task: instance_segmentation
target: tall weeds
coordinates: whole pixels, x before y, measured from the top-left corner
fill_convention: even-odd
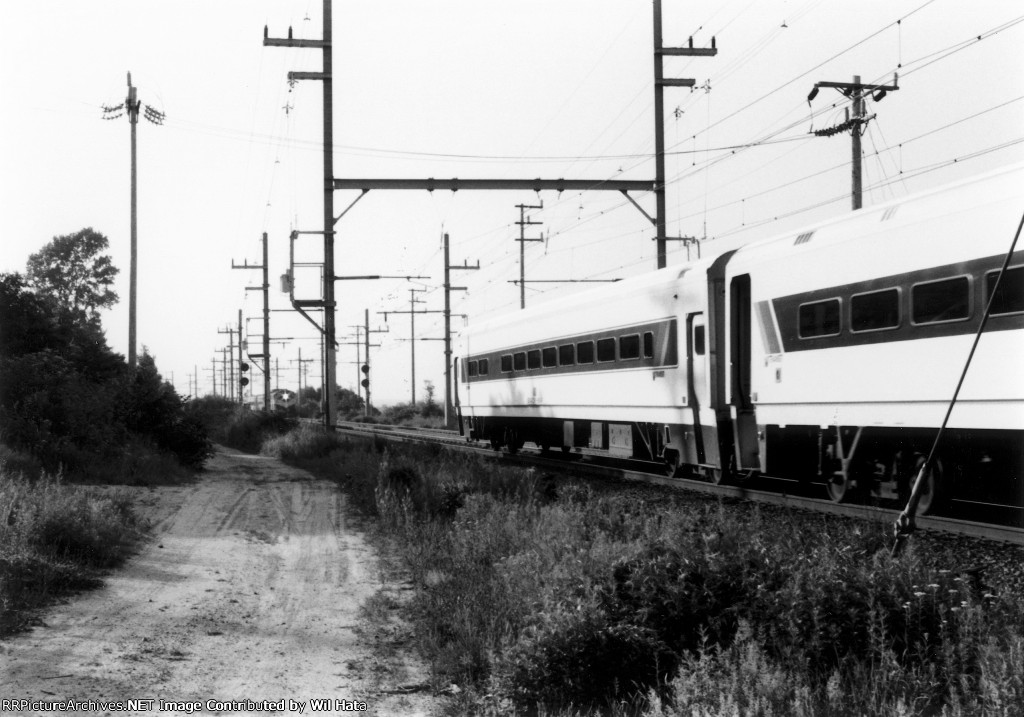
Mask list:
[[[100,571],[118,564],[126,558],[139,535],[141,528],[126,494],[116,492],[96,493],[87,488],[65,484],[59,476],[43,475],[35,481],[14,473],[0,463],[0,608],[0,634],[16,629],[25,622],[26,610],[37,607],[60,594],[96,585]]]
[[[913,548],[896,561],[888,557],[888,539],[879,527],[810,516],[785,520],[763,516],[758,509],[684,500],[657,503],[504,467],[434,449],[403,448],[379,453],[371,447],[332,451],[345,478],[337,478],[394,543],[417,590],[406,608],[438,685],[455,682],[464,688],[456,711],[497,714],[806,715],[1023,715],[1024,707],[1024,599],[987,593],[955,573],[931,570]]]

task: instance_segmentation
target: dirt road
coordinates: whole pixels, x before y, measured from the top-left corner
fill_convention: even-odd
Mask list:
[[[402,648],[401,626],[374,626],[359,611],[365,601],[383,590],[385,596],[396,587],[383,584],[375,553],[347,523],[343,496],[333,485],[272,459],[221,449],[198,484],[139,491],[139,508],[153,523],[154,538],[126,566],[110,575],[102,589],[80,596],[43,614],[43,624],[26,634],[0,642],[0,714],[83,714],[76,710],[3,704],[2,700],[87,701],[85,713],[163,715],[193,713],[300,714],[321,713],[325,714],[424,715],[436,712],[423,669]],[[131,700],[155,700],[124,711],[98,703]]]

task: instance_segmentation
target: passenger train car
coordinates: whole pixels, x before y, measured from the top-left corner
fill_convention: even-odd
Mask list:
[[[834,501],[868,494],[903,501],[942,423],[1024,210],[1024,166],[1017,166],[746,245],[742,248],[583,292],[470,327],[462,334],[456,369],[459,410],[471,437],[514,452],[528,440],[546,449],[588,447],[617,455],[665,462],[670,470],[726,482],[763,475],[823,484]],[[1024,252],[1015,252],[992,300],[990,316],[950,419],[920,509],[926,512],[954,500],[981,513],[977,517],[1024,523]]]

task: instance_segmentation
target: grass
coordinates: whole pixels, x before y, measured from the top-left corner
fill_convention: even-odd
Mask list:
[[[394,547],[417,590],[403,609],[415,626],[417,647],[430,663],[436,687],[456,683],[463,689],[450,710],[459,714],[786,715],[1024,715],[1024,601],[1016,595],[996,595],[975,588],[966,576],[930,569],[913,545],[898,561],[888,557],[889,537],[878,527],[814,515],[782,520],[756,509],[685,499],[657,501],[496,465],[439,449],[391,448],[296,432],[272,444],[279,455],[337,481]]]
[[[129,496],[122,492],[99,494],[87,488],[66,484],[59,476],[45,475],[33,479],[0,464],[0,634],[6,634],[23,627],[31,620],[31,611],[64,594],[98,585],[101,571],[119,564],[127,557],[140,534],[141,527],[132,510]]]

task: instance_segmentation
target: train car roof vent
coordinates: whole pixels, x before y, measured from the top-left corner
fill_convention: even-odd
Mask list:
[[[881,221],[886,221],[892,218],[898,210],[899,206],[893,206],[886,209],[881,218]]]
[[[814,232],[810,231],[799,235],[794,242],[794,246],[804,244],[810,241],[813,236]]]

